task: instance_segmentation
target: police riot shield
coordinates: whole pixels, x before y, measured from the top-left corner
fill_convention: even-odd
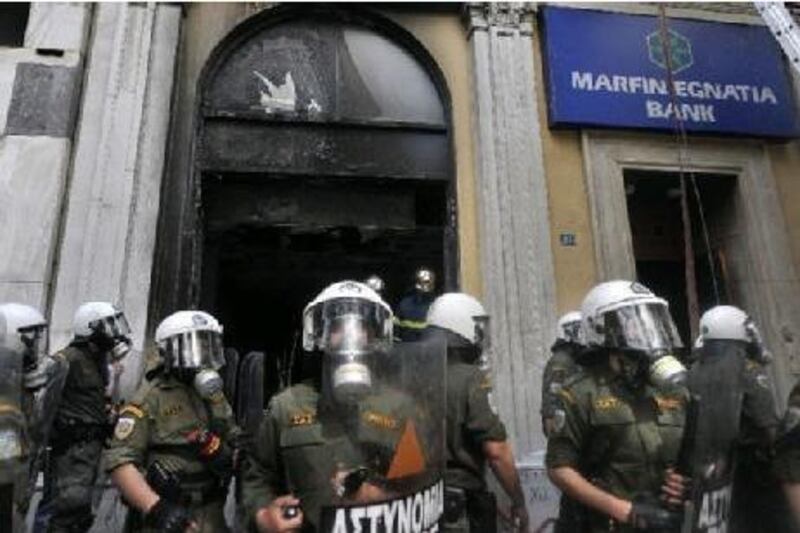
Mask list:
[[[323,376],[317,412],[299,413],[289,422],[291,427],[281,437],[281,446],[290,454],[303,447],[303,443],[319,442],[321,452],[312,459],[307,469],[287,468],[285,474],[294,493],[300,500],[304,517],[318,532],[343,533],[366,531],[378,533],[421,532],[441,531],[444,506],[445,345],[441,340],[430,339],[395,345],[388,353],[370,354],[362,368],[356,368],[348,361],[335,368],[323,362]]]
[[[262,417],[265,405],[264,400],[264,352],[250,352],[241,360],[237,385],[236,410],[236,417],[238,425],[248,434],[254,434]]]
[[[16,352],[0,347],[0,531],[14,531],[14,506],[27,478],[27,467],[29,455],[29,443],[25,417],[22,410],[22,358]]]
[[[694,448],[692,452],[692,516],[688,517],[693,532],[725,532],[730,528],[731,500],[737,441],[740,433],[740,422],[744,393],[744,378],[745,354],[728,343],[710,343],[704,346],[698,360],[689,372],[688,383],[691,394],[699,397]]]
[[[225,360],[225,364],[220,370],[224,385],[224,395],[235,412],[237,412],[237,384],[239,372],[239,365],[240,359],[238,351],[234,348],[227,348],[224,350]]]
[[[57,413],[69,369],[69,362],[61,357],[46,357],[40,364],[44,365],[47,376],[45,385],[35,393],[30,423],[36,455],[41,455],[42,451],[47,445],[51,429]]]

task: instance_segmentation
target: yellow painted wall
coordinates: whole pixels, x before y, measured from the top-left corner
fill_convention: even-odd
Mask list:
[[[769,145],[767,150],[783,208],[796,273],[800,274],[800,140],[790,143]]]
[[[584,168],[580,130],[550,130],[547,123],[546,89],[538,34],[534,40],[535,71],[537,78],[537,92],[544,163],[548,191],[550,227],[556,285],[557,311],[559,315],[571,310],[578,309],[585,294],[596,283],[596,275],[593,236]],[[574,233],[576,237],[576,247],[561,246],[559,237],[562,232]]]
[[[433,57],[445,76],[451,98],[453,143],[457,189],[461,289],[478,297],[482,296],[482,284],[479,247],[477,194],[474,164],[472,125],[472,63],[465,27],[457,13],[412,13],[395,11],[383,13],[414,35]]]

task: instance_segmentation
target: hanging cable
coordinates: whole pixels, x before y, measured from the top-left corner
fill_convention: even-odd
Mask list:
[[[702,201],[694,172],[686,172],[688,153],[688,139],[674,84],[674,72],[665,5],[659,4],[659,30],[666,67],[667,85],[673,112],[672,116],[678,156],[678,167],[681,195],[681,206],[684,235],[685,272],[687,303],[692,340],[696,337],[699,320],[699,310],[693,241],[692,224],[688,200],[688,188],[687,183],[691,185],[698,209],[699,217],[716,305],[720,303],[719,290],[715,265]]]

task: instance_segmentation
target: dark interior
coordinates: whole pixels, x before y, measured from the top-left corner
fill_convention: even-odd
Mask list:
[[[670,303],[670,310],[685,344],[691,344],[686,287],[684,236],[680,196],[680,177],[679,173],[646,171],[631,169],[624,174],[628,209],[638,280]],[[730,303],[729,283],[725,267],[726,248],[725,243],[730,234],[735,232],[730,215],[734,208],[736,177],[731,175],[705,174],[694,173],[694,177],[700,197],[699,203],[687,173],[687,182],[695,267],[696,286],[700,313],[718,303]],[[708,231],[710,254],[703,231],[701,209]],[[720,298],[716,297],[712,279],[716,279]]]
[[[215,313],[225,325],[225,345],[237,349],[241,355],[253,350],[266,352],[265,377],[267,394],[302,377],[301,317],[304,306],[328,284],[344,279],[365,280],[370,274],[379,274],[386,283],[385,299],[393,306],[411,287],[415,270],[422,265],[432,268],[442,279],[446,184],[410,180],[379,183],[351,180],[265,179],[237,176],[215,176],[206,180],[203,193],[206,235],[203,268],[203,307]]]
[[[29,16],[30,7],[30,3],[8,2],[10,3],[0,3],[0,46],[15,47],[19,47],[23,46],[25,33]]]

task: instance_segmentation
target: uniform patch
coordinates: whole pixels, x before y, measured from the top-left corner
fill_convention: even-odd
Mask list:
[[[120,415],[130,414],[138,418],[144,418],[145,414],[143,410],[136,406],[131,404],[130,404],[123,407],[120,412]]]
[[[293,427],[311,425],[315,423],[317,419],[316,412],[305,412],[303,413],[297,413],[290,415],[289,422],[289,426]]]
[[[486,374],[479,385],[479,389],[491,389],[492,385],[490,377]]]
[[[166,407],[161,411],[162,416],[166,417],[175,416],[179,414],[183,411],[183,406],[180,404],[175,404]]]
[[[609,410],[617,408],[621,403],[619,399],[613,396],[606,396],[595,399],[595,407],[599,410]]]
[[[115,427],[114,433],[114,437],[119,440],[124,440],[128,438],[133,431],[135,427],[136,419],[129,417],[122,417],[119,418]]]
[[[654,399],[659,409],[659,410],[663,411],[679,409],[684,405],[680,398],[670,397],[655,396]]]
[[[366,423],[383,429],[389,429],[393,430],[399,428],[399,423],[396,418],[372,411],[368,411],[363,414],[363,418]]]

